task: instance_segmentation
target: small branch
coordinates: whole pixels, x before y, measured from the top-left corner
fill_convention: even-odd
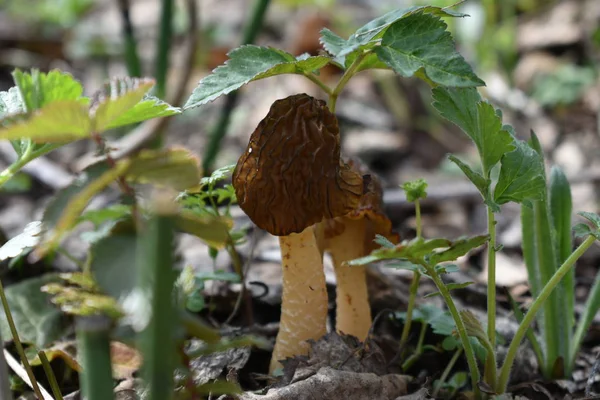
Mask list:
[[[332,113],[335,113],[336,104],[338,96],[351,78],[355,75],[356,71],[365,57],[370,53],[366,50],[356,58],[350,66],[345,72],[329,97],[329,108]]]

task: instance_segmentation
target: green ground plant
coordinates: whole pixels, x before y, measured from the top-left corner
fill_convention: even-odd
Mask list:
[[[149,95],[154,80],[141,78],[112,79],[91,98],[84,97],[81,84],[63,72],[14,71],[15,87],[0,94],[0,140],[10,140],[18,160],[0,174],[0,188],[30,161],[75,140],[93,140],[104,159],[86,169],[74,183],[58,193],[46,209],[42,220],[34,223],[0,249],[0,260],[27,256],[39,259],[65,252],[60,243],[79,223],[89,222],[96,228],[85,236],[91,247],[85,260],[72,259],[81,267],[77,273],[58,275],[50,274],[0,290],[7,324],[1,324],[3,337],[12,336],[38,393],[22,343],[44,349],[66,331],[59,323],[61,312],[44,304],[41,287],[61,310],[75,317],[83,364],[82,390],[89,400],[112,398],[109,345],[117,326],[125,326],[135,334],[128,342],[137,344],[144,357],[143,376],[150,389],[150,398],[162,399],[171,397],[173,372],[179,362],[188,336],[199,338],[205,343],[199,354],[238,345],[261,344],[251,338],[229,342],[186,310],[202,308],[197,296],[203,277],[175,276],[173,246],[175,231],[197,235],[216,251],[225,248],[234,261],[239,278],[243,283],[242,267],[234,247],[244,235],[232,230],[228,207],[219,207],[219,203],[231,204],[235,197],[230,186],[218,187],[215,183],[231,173],[231,166],[202,181],[199,161],[184,148],[144,150],[127,158],[113,160],[103,138],[105,132],[153,118],[169,117],[212,101],[254,81],[282,74],[301,74],[323,90],[332,113],[345,86],[356,73],[371,69],[388,69],[403,77],[417,77],[432,87],[433,105],[440,114],[465,132],[478,149],[481,164],[475,169],[453,156],[449,157],[477,188],[487,209],[488,234],[454,240],[422,237],[419,223],[417,238],[395,245],[379,237],[381,248],[349,265],[364,265],[375,261],[398,260],[416,273],[405,325],[414,319],[424,326],[434,326],[425,309],[414,308],[417,284],[422,277],[433,280],[453,320],[454,362],[464,353],[467,359],[472,392],[481,399],[480,383],[484,381],[497,395],[507,392],[511,368],[520,345],[539,311],[544,308],[543,321],[558,324],[552,313],[560,307],[556,300],[564,276],[568,285],[574,263],[600,236],[600,217],[590,213],[581,214],[593,225],[578,225],[575,232],[585,238],[574,252],[569,245],[570,223],[553,189],[562,182],[551,183],[549,207],[543,159],[533,134],[531,144],[518,139],[512,127],[503,124],[501,112],[482,99],[475,87],[485,85],[456,49],[443,17],[453,18],[466,16],[441,7],[426,6],[395,10],[369,22],[346,39],[325,28],[321,33],[324,54],[295,56],[276,48],[246,45],[230,51],[228,62],[200,81],[182,110]],[[531,209],[538,220],[535,257],[525,255],[539,266],[540,279],[536,298],[523,317],[501,366],[497,362],[495,257],[501,247],[496,240],[496,216],[508,202],[522,203],[524,216]],[[470,311],[457,309],[451,293],[471,283],[446,284],[442,277],[458,269],[451,262],[485,244],[488,250],[488,322],[486,330]],[[22,332],[19,318],[32,319],[31,310],[52,312],[52,330]],[[97,210],[85,210],[92,199],[115,183],[123,194],[119,203]],[[320,81],[319,70],[331,63],[345,71],[333,88]],[[575,348],[558,350],[548,347],[545,361],[554,363],[561,356],[570,366]],[[449,379],[450,367],[436,386],[457,390],[466,383],[459,374]],[[424,181],[404,186],[419,211],[419,199],[425,195]],[[590,310],[574,335],[581,338],[593,314]],[[143,198],[137,188],[141,183],[152,187],[150,198]],[[541,333],[550,344],[549,327],[547,323]],[[554,244],[560,249],[559,255],[551,255]],[[599,301],[594,297],[589,305],[592,309]],[[203,392],[191,383],[192,391]],[[33,294],[23,303],[25,293]],[[220,389],[238,390],[230,385]],[[478,358],[485,367],[481,373]]]

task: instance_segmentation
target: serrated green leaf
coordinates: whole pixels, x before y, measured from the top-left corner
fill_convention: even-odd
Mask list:
[[[38,70],[34,69],[29,73],[25,73],[18,69],[13,72],[13,77],[21,95],[25,107],[22,111],[31,112],[40,109],[50,104],[55,101],[76,101],[81,105],[86,105],[88,100],[82,97],[83,90],[82,85],[69,74],[58,70],[53,70],[47,73],[42,73]]]
[[[152,183],[156,185],[171,187],[177,190],[184,190],[198,184],[201,178],[201,170],[198,158],[187,149],[179,148],[173,148],[159,151],[149,150],[144,150],[130,160],[130,163],[125,174],[127,179],[143,183]]]
[[[231,164],[233,165],[228,165],[220,168],[216,170],[208,177],[203,177],[200,181],[200,186],[202,187],[207,186],[211,188],[219,182],[228,178],[230,178],[235,168],[235,164]]]
[[[429,257],[429,262],[435,265],[444,262],[453,261],[466,254],[473,249],[479,247],[488,242],[489,238],[489,235],[482,235],[458,240],[450,243],[449,249],[434,254]]]
[[[311,72],[324,66],[332,60],[327,56],[302,57],[296,58],[287,52],[269,47],[263,47],[252,45],[245,45],[233,50],[228,54],[229,60],[223,65],[218,67],[208,76],[201,80],[186,103],[184,109],[200,106],[238,89],[249,82],[277,75],[290,73],[301,74]]]
[[[600,231],[600,215],[599,217],[596,213],[588,212],[577,212],[579,213],[577,214],[586,219],[593,224],[596,229]]]
[[[427,194],[426,190],[428,185],[424,179],[419,179],[411,181],[405,183],[400,186],[406,194],[406,197],[409,202],[414,202],[417,200],[426,198]]]
[[[391,249],[395,248],[395,246],[390,240],[383,236],[379,234],[376,234],[375,237],[374,242],[381,246],[386,248]]]
[[[41,221],[34,221],[27,224],[24,229],[23,232],[9,240],[0,247],[0,261],[3,261],[7,259],[16,257],[20,255],[24,252],[36,246],[41,239],[42,227]]]
[[[516,149],[502,156],[500,174],[494,192],[494,201],[498,204],[503,204],[512,201],[519,203],[526,201],[533,201],[542,199],[546,189],[546,185],[543,161],[539,154],[526,143],[515,139],[514,143]]]
[[[583,223],[580,223],[575,225],[572,229],[575,235],[575,237],[585,237],[589,235],[593,235],[597,238],[600,239],[600,235],[599,235],[591,229],[588,225]]]
[[[33,344],[40,348],[45,348],[68,333],[68,327],[63,318],[60,311],[50,303],[49,296],[41,291],[41,287],[49,283],[58,281],[58,274],[47,274],[40,277],[32,278],[10,286],[6,287],[5,294],[21,341]],[[3,309],[0,313],[0,328],[2,337],[8,341],[12,336]]]
[[[102,132],[117,126],[116,123],[121,118],[128,119],[126,113],[136,106],[144,97],[149,90],[154,86],[155,82],[153,79],[145,78],[127,78],[116,78],[112,79],[103,85],[103,88],[97,91],[92,98],[92,102],[90,106],[90,114],[93,122],[92,125],[94,132]]]
[[[57,100],[36,111],[27,119],[25,115],[13,116],[0,120],[0,139],[12,140],[26,138],[38,143],[62,143],[81,139],[89,136],[91,131],[91,126],[87,109],[78,102],[71,100]]]
[[[468,165],[464,163],[459,159],[453,155],[449,155],[448,158],[450,161],[457,165],[469,180],[474,184],[480,193],[483,199],[487,204],[491,206],[493,211],[495,212],[499,211],[499,207],[494,203],[490,197],[490,191],[491,179],[485,179],[480,173],[476,172]]]
[[[322,45],[327,52],[334,56],[340,53],[344,48],[346,44],[346,40],[342,38],[327,28],[323,28],[320,32],[321,35],[319,40]]]
[[[223,248],[228,238],[228,232],[232,225],[232,221],[224,218],[208,217],[203,218],[197,216],[194,212],[187,210],[182,210],[175,220],[176,227],[182,231],[193,235],[203,240],[212,247],[220,249]]]
[[[488,174],[495,165],[501,160],[502,156],[515,148],[513,144],[514,139],[508,131],[503,128],[500,116],[489,103],[481,101],[476,88],[446,88],[438,87],[433,90],[434,106],[442,116],[460,127],[475,143],[482,161],[484,176]]]
[[[165,102],[153,96],[146,96],[143,100],[136,104],[131,108],[108,124],[105,128],[106,130],[137,123],[145,121],[153,118],[166,117],[182,113],[180,108],[172,106]]]
[[[486,84],[474,74],[470,66],[455,48],[454,43],[445,23],[437,16],[417,12],[400,19],[389,26],[382,38],[381,45],[374,48],[374,52],[378,55],[379,59],[384,62],[397,73],[406,77],[412,77],[419,69],[423,68],[426,75],[431,81],[441,85],[455,87],[482,86]]]

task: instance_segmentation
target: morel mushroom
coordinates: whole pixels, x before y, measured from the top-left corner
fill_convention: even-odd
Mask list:
[[[270,367],[271,372],[279,366],[279,360],[296,355],[307,354],[309,348],[306,340],[319,338],[326,333],[327,297],[321,253],[317,246],[312,226],[324,219],[329,219],[349,213],[357,207],[361,197],[363,188],[362,177],[340,160],[340,140],[337,120],[324,103],[305,94],[298,94],[274,102],[268,114],[259,124],[251,136],[247,149],[240,158],[233,173],[233,183],[239,205],[257,226],[280,238],[283,268],[283,286],[281,320]]]
[[[392,226],[391,222],[382,211],[382,188],[378,178],[370,173],[359,161],[352,159],[347,162],[352,169],[363,176],[365,191],[358,206],[347,215],[323,222],[321,230],[323,239],[322,248],[328,250],[332,257],[337,281],[336,298],[336,330],[341,333],[350,334],[364,341],[367,337],[372,321],[366,282],[366,271],[364,266],[345,266],[344,262],[367,255],[378,246],[373,242],[376,234],[380,234],[395,244],[400,240],[397,234],[392,233]]]

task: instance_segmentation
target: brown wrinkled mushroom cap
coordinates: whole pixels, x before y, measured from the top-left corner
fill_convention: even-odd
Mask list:
[[[323,220],[345,215],[357,207],[363,192],[362,177],[340,160],[340,139],[337,119],[328,109],[325,103],[306,94],[297,94],[274,102],[266,117],[261,121],[251,136],[247,149],[239,159],[233,174],[233,184],[239,205],[258,227],[278,236],[301,232],[308,227]]]
[[[398,243],[400,239],[398,234],[392,231],[392,224],[383,211],[383,189],[380,181],[378,177],[370,172],[366,166],[357,159],[352,158],[348,158],[347,163],[353,171],[363,176],[363,181],[364,185],[363,194],[356,208],[342,217],[330,220],[325,222],[324,236],[326,240],[342,234],[345,228],[343,221],[346,218],[357,220],[365,218],[368,222],[366,225],[367,231],[365,237],[365,252],[369,253],[380,246],[372,241],[376,234],[382,235],[394,244]]]

